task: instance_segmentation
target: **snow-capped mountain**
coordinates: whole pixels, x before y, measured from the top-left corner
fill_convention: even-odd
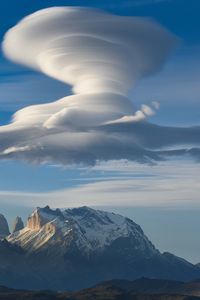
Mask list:
[[[62,211],[58,209],[54,210],[50,209],[48,206],[44,208],[37,208],[28,219],[26,228],[10,235],[7,239],[10,243],[16,244],[31,252],[42,250],[48,247],[54,248],[59,246],[59,252],[65,253],[72,243],[83,253],[81,254],[89,255],[93,253],[101,252],[119,238],[129,238],[133,240],[133,250],[152,255],[158,252],[152,244],[144,234],[140,226],[129,219],[120,215],[103,211],[92,209],[88,207],[69,209]]]
[[[30,216],[27,221],[26,227],[7,236],[5,240],[0,240],[0,274],[1,284],[15,288],[38,289],[60,289],[64,290],[69,289],[77,289],[92,286],[99,282],[114,279],[128,279],[132,280],[137,278],[144,277],[183,280],[189,280],[200,278],[200,268],[188,262],[169,253],[160,253],[145,235],[139,225],[127,218],[113,213],[92,209],[88,207],[83,207],[64,210],[53,210],[48,207],[42,208],[37,208]]]

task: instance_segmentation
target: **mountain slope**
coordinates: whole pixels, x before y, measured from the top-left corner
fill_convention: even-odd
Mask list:
[[[85,207],[69,209],[62,211],[58,209],[53,210],[48,207],[42,208],[37,208],[28,219],[27,226],[23,229],[8,236],[4,246],[5,250],[0,244],[0,278],[4,278],[1,284],[17,288],[42,289],[78,289],[94,285],[99,282],[114,279],[128,279],[132,280],[143,276],[147,277],[168,279],[185,280],[189,280],[200,278],[200,269],[186,261],[169,253],[161,254],[148,239],[138,225],[128,218],[115,214]],[[13,266],[13,256],[15,261]]]

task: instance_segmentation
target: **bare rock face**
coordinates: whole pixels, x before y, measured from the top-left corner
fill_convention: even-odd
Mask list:
[[[37,208],[29,218],[28,217],[27,223],[27,227],[32,230],[40,230],[48,221],[41,213],[40,215],[40,210],[38,209]]]
[[[0,214],[0,238],[3,238],[10,234],[7,220],[6,219],[3,214]]]
[[[24,224],[21,218],[22,217],[17,216],[14,222],[13,227],[13,233],[17,232],[18,231],[23,229],[24,228]]]

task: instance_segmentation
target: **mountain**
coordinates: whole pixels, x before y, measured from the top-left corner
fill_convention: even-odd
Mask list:
[[[0,284],[15,288],[38,289],[73,290],[83,288],[97,284],[99,282],[114,279],[121,279],[132,280],[143,276],[153,278],[182,280],[180,281],[192,280],[200,277],[200,268],[184,260],[169,253],[160,253],[145,235],[140,226],[127,218],[113,213],[92,209],[88,207],[84,207],[62,210],[53,210],[48,207],[42,208],[37,208],[28,218],[26,227],[10,235],[0,243]]]
[[[141,228],[130,219],[112,213],[96,210],[86,207],[68,209],[62,212],[58,209],[52,211],[48,206],[44,208],[37,208],[28,219],[26,228],[14,234],[12,234],[8,237],[8,241],[13,244],[16,244],[27,250],[29,253],[34,252],[41,252],[48,248],[48,251],[57,251],[59,248],[59,254],[65,254],[73,248],[76,252],[80,252],[82,256],[88,257],[94,254],[100,254],[105,250],[110,247],[113,243],[122,239],[128,239],[131,244],[131,251],[136,252],[144,257],[154,256],[158,251],[144,234]],[[123,252],[125,249],[123,246]]]
[[[0,238],[2,238],[8,235],[9,235],[9,230],[8,223],[6,219],[3,214],[0,214]]]
[[[22,217],[17,216],[15,220],[14,219],[13,230],[12,232],[15,233],[15,232],[20,230],[24,228],[24,224],[21,218]]]

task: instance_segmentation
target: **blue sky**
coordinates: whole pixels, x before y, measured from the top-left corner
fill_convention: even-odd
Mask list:
[[[134,218],[143,228],[161,250],[168,250],[195,262],[200,261],[199,251],[200,243],[196,236],[200,223],[198,216],[199,208],[198,198],[199,192],[198,179],[200,174],[198,165],[190,159],[183,161],[176,160],[155,165],[145,166],[135,163],[120,162],[113,161],[109,163],[92,167],[75,167],[52,165],[39,165],[14,159],[0,161],[0,200],[2,212],[11,220],[15,214],[20,214],[24,217],[31,211],[32,207],[48,204],[61,207],[86,204],[120,212]],[[141,16],[150,17],[164,26],[179,38],[179,45],[161,71],[154,75],[144,79],[128,95],[138,107],[143,103],[149,104],[153,101],[160,102],[160,110],[150,119],[153,123],[170,126],[184,126],[199,125],[200,115],[200,87],[199,83],[200,73],[200,20],[199,16],[200,4],[199,0],[128,0],[112,1],[82,0],[77,1],[57,0],[7,0],[0,3],[1,24],[0,29],[0,36],[1,40],[8,29],[13,26],[23,17],[39,9],[54,6],[83,6],[99,8],[115,14],[127,16]],[[0,56],[0,125],[8,124],[13,114],[18,110],[29,105],[50,102],[65,96],[71,94],[71,88],[65,84],[48,77],[42,74],[8,61],[1,51]],[[122,200],[114,198],[117,191]],[[96,197],[96,201],[91,200]]]

